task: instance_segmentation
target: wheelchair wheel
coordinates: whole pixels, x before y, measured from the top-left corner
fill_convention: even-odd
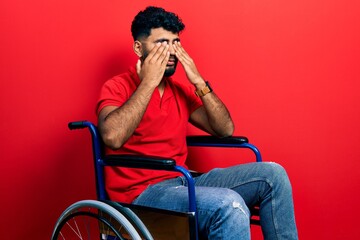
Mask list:
[[[118,240],[125,239],[136,239],[134,240],[142,239],[135,228],[121,213],[111,206],[103,202],[92,200],[83,200],[73,204],[66,209],[59,218],[55,226],[51,240],[66,240],[70,239],[73,240],[80,239],[84,240],[89,239],[99,239],[103,240],[110,239]]]

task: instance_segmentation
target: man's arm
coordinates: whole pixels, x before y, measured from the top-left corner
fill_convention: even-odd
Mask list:
[[[119,149],[128,139],[133,133],[139,124],[145,112],[154,90],[158,87],[162,79],[169,57],[168,44],[156,44],[142,64],[139,60],[136,66],[137,72],[141,81],[138,87],[130,98],[121,107],[110,106],[104,107],[100,112],[98,118],[98,124],[99,130],[105,145],[113,149]]]
[[[190,117],[190,122],[201,129],[206,131],[213,135],[221,137],[225,137],[233,135],[234,130],[234,125],[228,110],[221,100],[217,97],[215,93],[211,92],[204,96],[200,97],[203,103],[203,106],[199,108],[192,113]],[[204,80],[198,71],[194,62],[181,45],[180,42],[176,42],[174,45],[175,52],[177,57],[183,66],[186,73],[187,77],[191,83],[195,86],[196,90],[201,90],[205,88],[206,84]]]
[[[226,107],[217,96],[213,93],[209,93],[202,97],[203,106],[197,109],[192,113],[190,117],[190,121],[192,124],[209,133],[212,135],[220,137],[227,137],[232,135],[234,131],[234,125],[229,112]]]

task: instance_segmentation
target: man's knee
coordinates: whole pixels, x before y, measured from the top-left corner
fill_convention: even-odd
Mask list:
[[[213,217],[218,218],[226,219],[231,218],[237,218],[237,221],[248,221],[245,219],[249,219],[250,215],[250,212],[243,199],[239,194],[234,191],[230,189],[224,189],[219,190],[215,195],[208,195],[209,199],[211,198],[211,206],[213,213]]]
[[[245,217],[250,217],[250,212],[243,199],[239,194],[232,190],[228,189],[228,192],[225,197],[224,195],[223,198],[222,205],[218,206],[224,209],[228,209],[230,213],[235,211],[240,211],[240,214],[244,216]]]
[[[268,162],[264,163],[266,167],[265,168],[268,175],[268,179],[270,179],[270,183],[269,184],[278,186],[288,188],[291,190],[291,185],[286,171],[284,168],[284,167],[277,163],[273,162]]]
[[[234,191],[229,189],[222,189],[217,196],[213,197],[212,206],[213,212],[207,215],[208,220],[205,228],[209,239],[216,238],[220,236],[226,236],[230,239],[248,239],[250,226],[250,213],[244,201],[240,195]]]

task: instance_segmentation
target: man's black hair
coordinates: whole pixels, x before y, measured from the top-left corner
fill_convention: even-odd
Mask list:
[[[144,10],[139,12],[135,17],[132,23],[131,28],[132,35],[134,40],[138,40],[143,37],[147,37],[151,34],[151,29],[155,28],[159,28],[161,27],[170,32],[175,33],[180,33],[185,27],[180,18],[176,14],[167,11],[159,7],[149,6]]]

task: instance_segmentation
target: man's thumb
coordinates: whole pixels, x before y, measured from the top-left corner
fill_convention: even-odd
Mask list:
[[[140,75],[141,67],[141,61],[139,58],[136,64],[136,71],[138,75]]]

